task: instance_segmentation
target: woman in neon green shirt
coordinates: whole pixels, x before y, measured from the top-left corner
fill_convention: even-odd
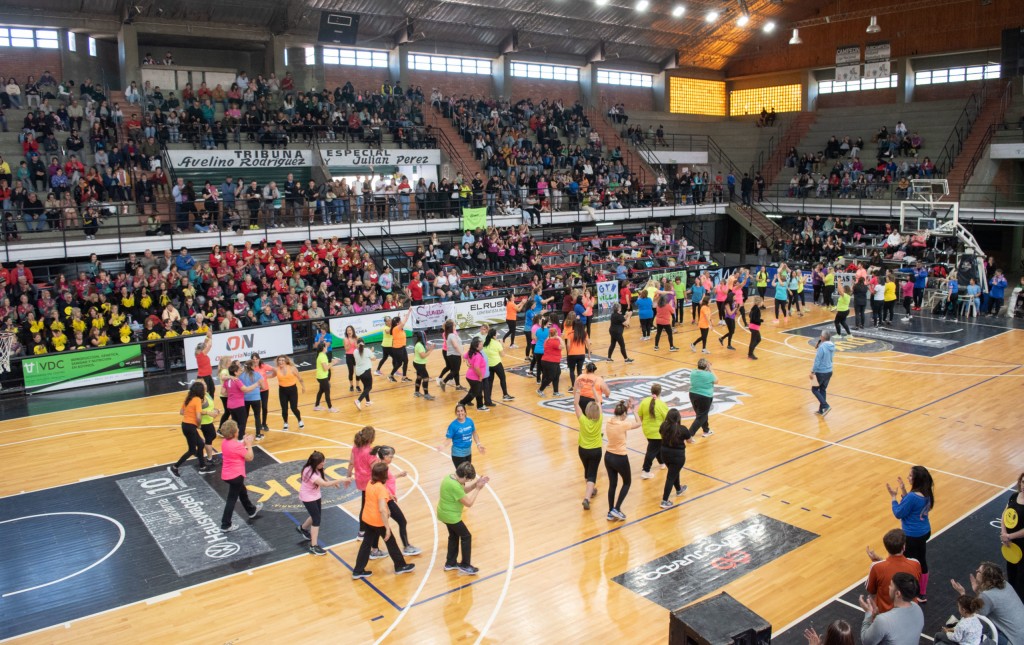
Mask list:
[[[756,275],[756,287],[763,303],[766,297],[768,282],[768,275],[765,267],[761,265]],[[761,309],[766,309],[765,305],[761,304]]]
[[[832,302],[832,297],[836,287],[836,276],[834,267],[830,266],[823,278],[822,294],[823,296],[823,306],[827,307],[831,310],[834,310]]]
[[[430,379],[427,369],[427,358],[434,349],[426,346],[425,334],[421,331],[416,331],[414,334],[415,341],[413,356],[413,361],[414,369],[416,374],[414,396],[421,397],[420,388],[422,384],[422,397],[426,400],[430,401],[436,398],[429,394],[429,385]]]
[[[602,458],[602,437],[603,417],[599,405],[593,401],[588,402],[585,411],[580,406],[581,391],[578,387],[574,393],[574,406],[576,415],[579,422],[578,445],[578,453],[584,468],[585,486],[585,493],[582,504],[584,510],[590,510],[590,500],[597,495],[596,480]]]
[[[837,335],[842,335],[842,328],[847,336],[851,335],[850,329],[846,321],[849,312],[851,297],[844,287],[842,283],[837,283],[838,297],[836,308],[836,314],[834,323]]]
[[[338,409],[333,407],[330,396],[331,386],[330,382],[331,372],[331,367],[341,363],[341,358],[329,359],[327,355],[329,345],[326,341],[322,341],[315,346],[318,352],[316,362],[316,369],[315,374],[319,387],[315,402],[314,411],[321,411],[325,409],[320,406],[321,398],[325,398],[328,411],[334,413],[338,412]]]
[[[642,468],[641,478],[650,479],[654,477],[650,470],[655,460],[664,467],[661,453],[662,439],[660,433],[660,427],[668,413],[668,407],[660,398],[662,388],[660,384],[656,383],[651,386],[651,395],[641,401],[637,408],[637,412],[641,420],[643,435],[649,440]]]

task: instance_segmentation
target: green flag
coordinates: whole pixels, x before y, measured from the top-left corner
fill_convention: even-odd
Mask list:
[[[475,230],[479,228],[486,228],[487,207],[480,207],[478,208],[462,208],[463,226],[463,230]]]

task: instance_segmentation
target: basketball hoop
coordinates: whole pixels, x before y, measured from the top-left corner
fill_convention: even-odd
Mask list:
[[[14,344],[15,334],[10,332],[0,332],[0,374],[10,371],[10,361],[13,344]]]

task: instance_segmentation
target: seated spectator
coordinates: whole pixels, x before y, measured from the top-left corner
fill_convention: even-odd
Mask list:
[[[1024,604],[1013,588],[1007,584],[1003,572],[999,566],[990,562],[982,562],[975,572],[971,573],[969,577],[972,590],[983,603],[982,607],[977,610],[978,614],[987,617],[999,631],[1000,643],[1007,643],[1011,645],[1019,645],[1024,643]],[[965,594],[965,588],[954,579],[951,583],[954,590],[961,595]]]

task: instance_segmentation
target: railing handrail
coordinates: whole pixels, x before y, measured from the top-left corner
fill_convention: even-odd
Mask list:
[[[986,85],[984,81],[982,88],[968,97],[963,108],[954,123],[950,133],[942,147],[942,151],[935,161],[936,171],[943,175],[948,175],[961,151],[965,140],[969,135],[974,122],[980,114],[986,91]]]
[[[1003,87],[1000,97],[999,118],[997,122],[990,124],[983,136],[978,146],[966,164],[964,176],[960,187],[961,191],[967,186],[971,179],[978,164],[985,153],[986,148],[997,130],[1006,128],[1005,118],[1006,112],[1009,108],[1009,104],[1012,99],[1012,91],[1013,81],[1007,81]]]

